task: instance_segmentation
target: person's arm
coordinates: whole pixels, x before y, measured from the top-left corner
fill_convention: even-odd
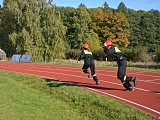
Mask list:
[[[80,56],[78,57],[78,61],[82,60],[82,58],[83,60],[85,55],[84,51],[82,51]]]
[[[107,54],[111,54],[115,52],[114,47],[112,46],[104,46],[103,49],[104,47],[104,52]]]

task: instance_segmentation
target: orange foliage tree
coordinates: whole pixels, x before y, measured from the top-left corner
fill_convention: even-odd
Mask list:
[[[105,39],[110,38],[116,44],[120,46],[128,46],[129,43],[130,45],[128,38],[130,34],[129,29],[129,24],[124,14],[120,12],[114,12],[111,14],[106,14],[108,13],[104,12],[104,9],[99,7],[100,8],[93,8],[90,13],[92,21],[91,28],[99,35],[100,39],[104,40]]]

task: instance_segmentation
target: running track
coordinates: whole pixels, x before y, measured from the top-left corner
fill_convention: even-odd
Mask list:
[[[98,68],[96,70],[97,75],[99,79],[100,84],[95,86],[95,82],[91,79],[93,78],[87,78],[87,75],[82,72],[81,67],[66,66],[54,65],[44,64],[26,63],[4,62],[0,62],[0,70],[11,71],[11,72],[22,73],[26,74],[39,76],[43,78],[52,79],[53,79],[74,84],[88,90],[101,94],[105,95],[112,98],[116,99],[132,106],[147,113],[156,117],[156,116],[160,116],[160,72],[149,72],[139,71],[127,70],[127,74],[132,76],[137,76],[138,78],[138,82],[137,86],[134,91],[125,91],[119,80],[116,78],[116,74],[117,70],[116,69]]]

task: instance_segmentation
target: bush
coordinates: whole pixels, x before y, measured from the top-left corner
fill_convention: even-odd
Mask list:
[[[151,61],[151,57],[149,55],[147,51],[147,48],[142,46],[137,46],[139,47],[135,47],[133,50],[133,57],[134,55],[133,61],[140,62],[150,62]]]
[[[156,62],[160,62],[160,49],[157,49],[155,53],[155,60]]]
[[[67,50],[65,54],[66,55],[66,59],[77,59],[77,57],[79,57],[81,53],[81,50],[77,49],[69,49],[71,50]]]
[[[121,51],[124,57],[126,57],[128,61],[132,61],[133,59],[133,49],[131,48],[120,48]]]
[[[66,59],[77,59],[77,57],[79,57],[81,53],[81,50],[77,49],[69,49],[71,50],[67,50],[65,54],[66,55]],[[103,50],[104,49],[101,49],[97,50],[91,51],[94,59],[100,61],[101,61],[105,60],[106,56]]]
[[[102,61],[106,59],[106,55],[103,50],[104,49],[97,49],[99,50],[94,50],[92,53],[95,60]]]

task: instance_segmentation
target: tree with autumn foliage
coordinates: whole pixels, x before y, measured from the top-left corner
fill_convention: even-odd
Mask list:
[[[95,8],[91,10],[90,11],[91,16],[93,23],[92,21],[91,27],[97,34],[98,32],[98,34],[102,41],[103,43],[103,40],[108,38],[112,39],[113,43],[114,43],[121,46],[128,46],[129,42],[128,40],[129,32],[129,24],[123,13],[115,12],[112,13],[114,14],[107,14],[104,10],[103,8]]]

